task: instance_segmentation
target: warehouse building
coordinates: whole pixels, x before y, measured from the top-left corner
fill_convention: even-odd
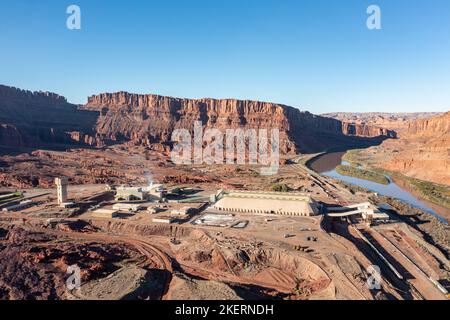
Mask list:
[[[150,186],[144,187],[133,187],[121,186],[116,188],[116,192],[115,199],[117,201],[161,201],[167,193],[167,191],[162,184],[155,184]]]
[[[139,204],[129,203],[117,203],[113,205],[113,209],[118,211],[135,212],[136,212],[144,208],[143,206]]]
[[[115,197],[116,201],[143,201],[148,199],[148,192],[144,191],[143,188],[139,187],[129,187],[121,186],[116,189],[116,193]]]
[[[299,216],[313,216],[319,214],[319,206],[317,202],[312,199],[309,195],[294,192],[290,193],[276,192],[248,191],[222,191],[218,196],[218,200],[214,206],[215,210],[230,212],[250,213],[263,214],[273,214]]]
[[[174,222],[175,220],[175,218],[170,216],[160,216],[152,219],[153,222],[156,223],[170,224]]]
[[[99,210],[95,210],[92,214],[93,217],[100,218],[107,218],[111,219],[112,218],[116,218],[118,215],[119,214],[117,210],[105,209],[97,209]]]

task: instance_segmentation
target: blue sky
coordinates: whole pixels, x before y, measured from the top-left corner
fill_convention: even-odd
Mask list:
[[[283,103],[316,113],[339,111],[383,111],[392,112],[445,111],[450,109],[450,1],[446,0],[266,0],[160,0],[156,1],[56,0],[0,0],[0,83],[32,90],[47,90],[62,94],[75,103],[85,103],[88,95],[104,92],[125,91],[193,98],[205,97],[251,99]],[[80,5],[82,15],[82,30],[76,31],[66,29],[66,7],[72,4]],[[371,4],[378,4],[382,11],[382,30],[371,31],[366,28],[366,9]]]

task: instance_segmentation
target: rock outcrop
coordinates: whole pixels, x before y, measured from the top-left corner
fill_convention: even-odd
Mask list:
[[[371,142],[367,138],[382,137],[394,137],[394,133],[383,129],[351,124],[344,124],[338,120],[317,116],[307,112],[302,112],[295,108],[279,104],[255,101],[228,99],[185,99],[151,95],[132,94],[125,92],[107,93],[89,97],[88,102],[82,109],[98,111],[100,115],[97,125],[97,132],[111,140],[120,141],[132,141],[138,144],[151,145],[155,143],[170,144],[171,134],[174,129],[187,129],[192,131],[195,121],[201,121],[206,128],[216,128],[223,132],[227,129],[244,128],[267,129],[278,128],[280,132],[280,149],[282,153],[293,154],[297,152],[316,151],[341,145],[351,145]]]
[[[407,175],[424,180],[434,181],[438,183],[450,185],[450,111],[442,115],[428,119],[423,119],[410,122],[407,130],[400,141],[400,146],[396,155],[382,166],[388,169],[399,171]]]
[[[225,133],[227,129],[280,129],[280,151],[284,154],[294,154],[298,152],[314,152],[337,146],[351,146],[377,143],[386,138],[395,137],[395,132],[363,124],[344,123],[338,120],[314,115],[308,112],[302,112],[295,108],[275,103],[229,99],[182,99],[149,94],[145,95],[131,94],[126,92],[106,93],[89,97],[87,105],[79,106],[68,103],[65,98],[53,93],[26,91],[0,85],[0,145],[21,147],[22,146],[43,148],[47,147],[86,146],[98,147],[114,143],[128,143],[144,146],[167,153],[172,146],[171,141],[172,132],[176,129],[186,129],[192,132],[195,121],[201,121],[204,127],[218,129]]]
[[[2,145],[12,147],[17,146],[21,146],[25,145],[24,136],[19,130],[18,128],[13,125],[7,124],[0,124],[0,145]]]
[[[101,145],[101,140],[96,135],[95,130],[95,126],[98,114],[93,112],[79,110],[77,106],[69,103],[65,98],[53,93],[45,92],[33,92],[5,86],[0,86],[0,144],[15,147],[40,147],[60,145],[89,145],[96,146]]]
[[[435,112],[398,113],[382,113],[375,112],[359,113],[338,112],[334,113],[323,114],[322,116],[333,118],[341,121],[344,123],[348,123],[355,124],[358,128],[355,130],[360,130],[364,127],[369,127],[372,132],[370,133],[376,135],[380,131],[387,135],[394,134],[397,138],[402,136],[406,133],[409,124],[417,120],[426,120],[440,115],[443,113]]]
[[[370,154],[371,162],[376,166],[399,172],[411,177],[443,184],[450,184],[450,112],[445,113],[431,112],[407,113],[373,113],[333,113],[325,115],[342,121],[344,128],[347,123],[352,123],[355,128],[343,129],[348,133],[368,135],[379,134],[390,135],[393,129],[398,135],[398,139],[385,141]]]
[[[391,138],[397,138],[397,135],[395,131],[385,128],[365,123],[358,123],[342,121],[343,130],[344,134],[348,135],[352,135],[364,137],[374,137],[385,136]]]
[[[428,119],[422,119],[415,121],[410,122],[408,125],[407,135],[412,136],[423,136],[421,137],[432,136],[437,137],[450,134],[450,112]]]

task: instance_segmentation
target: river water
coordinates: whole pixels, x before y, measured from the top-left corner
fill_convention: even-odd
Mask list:
[[[309,167],[322,175],[334,178],[372,191],[382,195],[398,199],[435,216],[441,221],[447,223],[446,216],[448,217],[450,210],[431,203],[415,195],[406,189],[405,186],[401,186],[396,183],[389,177],[390,183],[389,185],[385,185],[365,180],[339,174],[335,169],[339,164],[348,164],[341,160],[345,152],[326,153],[310,162]]]

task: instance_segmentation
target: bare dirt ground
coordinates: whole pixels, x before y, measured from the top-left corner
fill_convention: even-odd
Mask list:
[[[93,203],[109,203],[113,197],[105,190],[105,183],[118,184],[146,185],[149,179],[170,187],[186,187],[200,189],[202,196],[208,196],[220,189],[270,190],[274,184],[286,184],[290,190],[308,193],[316,200],[331,205],[343,205],[368,201],[372,194],[350,188],[318,175],[304,166],[302,157],[293,159],[281,167],[278,175],[262,177],[257,174],[258,168],[247,166],[210,166],[180,167],[173,165],[166,155],[137,148],[116,146],[105,150],[95,150],[67,152],[37,152],[22,154],[22,162],[3,157],[2,167],[4,191],[27,187],[25,196],[34,197],[35,205],[19,212],[0,213],[0,249],[9,259],[1,263],[0,292],[5,299],[183,299],[187,297],[194,299],[413,299],[444,297],[426,278],[427,274],[437,280],[448,280],[448,257],[442,249],[443,240],[430,241],[426,229],[412,229],[407,222],[399,220],[392,228],[379,228],[375,237],[413,277],[408,283],[394,278],[389,274],[382,274],[381,290],[372,290],[367,286],[368,268],[371,264],[381,263],[348,224],[317,217],[295,217],[243,214],[236,215],[236,220],[249,222],[245,228],[198,226],[192,223],[198,215],[169,225],[154,223],[151,215],[145,211],[116,218],[94,218],[88,208]],[[73,201],[90,205],[64,209],[57,206],[51,179],[60,174],[70,177],[69,199]],[[80,264],[83,275],[81,292],[67,293],[65,289],[66,269],[71,264]],[[168,204],[168,211],[179,204]],[[416,263],[422,271],[415,270]]]
[[[0,240],[0,248],[2,259],[0,277],[0,290],[2,294],[2,299],[13,299],[17,300],[28,299],[62,299],[65,294],[65,280],[67,276],[66,272],[68,267],[77,264],[81,269],[81,280],[85,282],[104,277],[117,269],[123,261],[137,259],[140,255],[129,247],[123,245],[81,241],[63,237],[57,237],[42,230],[38,231],[17,225],[13,226],[2,224],[1,230],[3,234]]]

